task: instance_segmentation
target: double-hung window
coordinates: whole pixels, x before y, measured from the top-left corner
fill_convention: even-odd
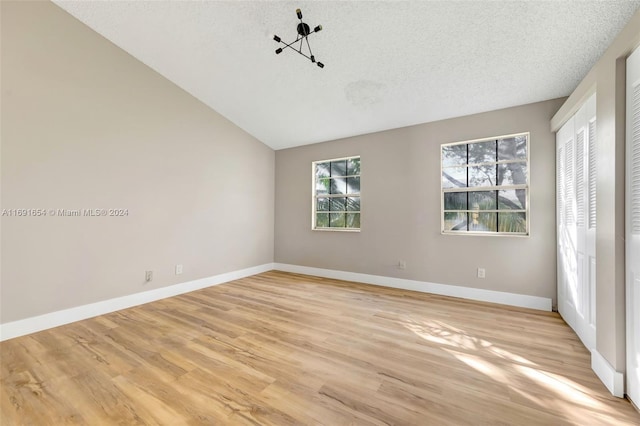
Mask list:
[[[313,162],[313,209],[312,228],[316,230],[339,230],[358,231],[360,227],[360,156]]]
[[[529,132],[513,135],[503,136],[441,145],[441,197],[442,210],[441,215],[442,232],[448,234],[529,235]]]

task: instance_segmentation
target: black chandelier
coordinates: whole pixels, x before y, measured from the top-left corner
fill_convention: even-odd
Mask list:
[[[278,36],[275,34],[273,38],[276,42],[284,44],[284,48],[289,48],[310,60],[312,63],[316,63],[319,68],[324,68],[324,64],[320,62],[316,62],[314,55],[312,53],[308,39],[308,36],[322,30],[322,26],[318,25],[311,32],[310,26],[302,21],[302,13],[300,9],[296,9],[297,16],[300,21],[296,28],[297,32],[297,39],[290,43],[286,43]],[[306,42],[309,52],[309,56],[302,52],[303,42]],[[283,51],[282,47],[275,50],[275,54],[279,54]],[[298,48],[291,46],[300,41],[300,44]]]

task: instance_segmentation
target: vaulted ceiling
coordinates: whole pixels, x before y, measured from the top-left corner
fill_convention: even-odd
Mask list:
[[[60,7],[272,148],[281,149],[540,101],[569,95],[638,8],[640,0],[588,1],[295,1],[55,1]],[[323,70],[290,49],[276,56],[273,33],[290,42],[296,38],[297,8],[302,10],[304,20],[312,28],[321,23],[323,30],[309,38],[315,57],[326,65]]]

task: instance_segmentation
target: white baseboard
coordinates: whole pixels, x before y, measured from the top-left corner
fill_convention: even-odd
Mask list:
[[[524,295],[419,281],[349,272],[277,263],[270,263],[253,267],[165,287],[58,311],[3,324],[0,324],[0,341],[6,340],[123,309],[182,294],[242,278],[275,269],[283,271],[357,282],[449,296],[549,311],[551,310],[551,299],[534,296]]]
[[[151,290],[111,299],[41,315],[3,324],[0,324],[0,341],[2,341],[70,323],[127,308],[182,294],[231,281],[275,269],[272,263],[257,266],[200,279]]]
[[[489,290],[426,282],[390,277],[317,268],[287,264],[275,263],[274,269],[282,271],[350,281],[422,292],[468,299],[547,311],[552,311],[552,300],[548,298]]]
[[[591,367],[598,377],[604,384],[611,393],[612,395],[620,398],[624,398],[624,374],[615,370],[607,360],[594,348],[591,351]]]

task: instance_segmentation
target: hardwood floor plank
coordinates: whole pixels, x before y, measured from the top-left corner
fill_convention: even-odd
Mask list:
[[[0,425],[116,424],[185,425],[219,424],[244,425],[588,425],[640,425],[640,415],[628,401],[612,397],[590,369],[590,355],[573,332],[557,314],[295,274],[272,271],[244,279],[93,318],[0,343]]]

